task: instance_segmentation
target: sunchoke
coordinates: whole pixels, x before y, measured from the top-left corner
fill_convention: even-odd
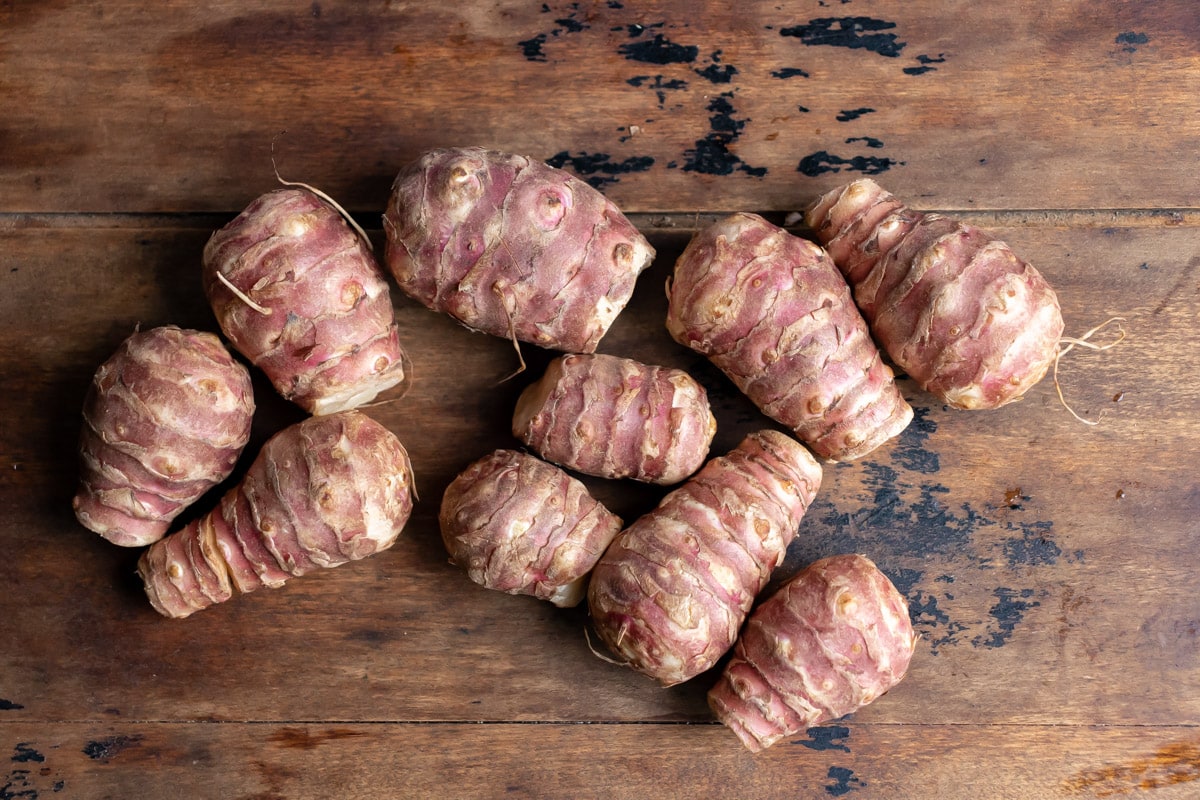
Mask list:
[[[307,188],[284,188],[264,194],[209,239],[203,254],[204,288],[223,332],[240,352],[263,371],[280,394],[314,415],[327,414],[364,405],[381,393],[407,381],[408,363],[401,347],[387,281],[365,238],[350,227],[335,207]]]
[[[637,519],[615,539],[594,569],[587,593],[594,627],[604,643],[630,666],[668,686],[683,682],[712,667],[732,645],[754,600],[780,562],[821,482],[821,467],[799,441],[777,431],[765,430],[748,435],[735,449],[708,462],[700,471],[665,497],[656,509]]]
[[[165,326],[131,334],[96,372],[85,400],[80,445],[80,484],[72,505],[81,524],[120,546],[142,546],[161,539],[179,513],[231,473],[250,435],[255,404],[249,370],[233,359],[219,339],[211,333]]]
[[[288,579],[324,567],[333,567],[391,548],[412,511],[412,468],[403,445],[389,430],[360,412],[353,410],[308,418],[283,430],[267,441],[239,485],[227,492],[216,509],[146,549],[137,566],[152,606],[164,616],[180,618],[263,586],[279,587]]]
[[[754,610],[735,646],[733,655],[708,695],[708,703],[718,719],[732,730],[749,750],[757,752],[770,746],[779,739],[851,713],[881,696],[903,679],[916,645],[906,602],[885,575],[866,556],[842,555],[819,560],[797,574]]]
[[[630,298],[638,275],[651,262],[655,250],[610,200],[569,173],[523,156],[475,148],[454,148],[429,151],[398,173],[382,223],[386,236],[386,264],[404,292],[433,310],[450,314],[470,329],[566,352],[591,353]]]
[[[528,594],[561,607],[576,606],[583,598],[588,574],[622,526],[622,521],[591,496],[583,484],[560,469],[527,453],[501,449],[471,464],[449,484],[443,497],[439,518],[443,540],[453,562],[463,567],[473,581],[487,588],[513,594]]]
[[[910,210],[870,179],[861,179],[823,195],[807,211],[806,220],[853,288],[856,301],[881,347],[917,384],[951,406],[966,409],[992,409],[1018,399],[1042,378],[1055,359],[1064,324],[1055,292],[1036,269],[1015,255],[1008,245],[976,227],[943,216]]]
[[[512,425],[514,435],[548,461],[586,474],[607,478],[625,478],[665,485],[678,483],[697,470],[704,462],[717,427],[704,388],[683,370],[644,364],[632,359],[600,354],[563,355],[551,362],[542,378],[525,389],[517,401]]]
[[[907,427],[914,414],[899,392],[892,370],[884,364],[841,274],[822,249],[752,214],[740,213],[723,218],[695,235],[676,263],[668,294],[667,329],[675,340],[707,356],[767,415],[787,426],[819,456],[836,461],[861,458]]]

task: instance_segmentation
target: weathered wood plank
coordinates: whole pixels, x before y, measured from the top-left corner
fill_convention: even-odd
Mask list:
[[[883,172],[898,193],[948,208],[1151,208],[1200,206],[1200,176],[1193,161],[1200,144],[1194,99],[1200,95],[1200,21],[1190,0],[1149,3],[906,3],[717,3],[506,0],[488,3],[325,2],[237,4],[8,2],[0,11],[0,211],[234,211],[271,184],[271,146],[286,177],[318,184],[355,210],[378,212],[397,168],[427,147],[480,143],[552,159],[594,180],[630,211],[791,210],[849,175]]]

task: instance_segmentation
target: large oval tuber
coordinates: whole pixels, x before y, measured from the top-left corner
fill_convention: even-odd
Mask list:
[[[607,646],[630,666],[668,686],[685,681],[712,667],[731,646],[755,598],[780,562],[821,482],[821,467],[798,441],[778,431],[766,430],[750,434],[729,453],[711,460],[690,479],[668,494],[655,509],[639,518],[615,539],[594,570],[588,589],[589,608],[596,631]]]
[[[131,334],[95,373],[84,403],[80,451],[80,485],[72,503],[79,522],[117,545],[142,546],[161,539],[179,513],[231,473],[250,435],[255,403],[248,369],[234,360],[219,339],[211,333],[165,326]]]
[[[473,581],[487,588],[508,593],[530,595],[562,607],[576,606],[583,598],[588,574],[622,526],[621,520],[590,495],[583,484],[559,468],[527,453],[500,449],[472,463],[450,483],[444,494],[439,516],[442,538],[453,562],[462,567]]]
[[[875,564],[862,555],[840,555],[816,561],[796,575],[755,609],[737,642],[732,657],[708,695],[708,703],[720,721],[731,729],[749,750],[758,752],[784,737],[849,714],[881,696],[903,679],[913,654],[916,641],[905,600]]]
[[[447,313],[474,330],[568,352],[592,352],[631,296],[637,276],[653,260],[654,249],[611,201],[587,184],[564,171],[527,157],[477,148],[453,148],[428,151],[397,174],[383,221],[386,238],[386,264],[404,292],[433,310]]]
[[[239,485],[227,492],[215,510],[146,549],[137,566],[152,606],[164,616],[180,618],[260,587],[280,587],[288,578],[366,557],[392,547],[412,511],[412,470],[406,451],[392,432],[360,412],[353,410],[309,418],[276,434],[267,441]]]
[[[676,341],[709,357],[765,414],[791,428],[818,456],[836,461],[860,458],[905,429],[914,414],[898,390],[892,370],[884,364],[838,268],[817,245],[793,235],[754,214],[738,213],[724,218],[697,233],[677,260],[669,290],[667,329]]]
[[[954,408],[990,410],[1018,399],[1044,376],[1056,358],[1064,324],[1055,292],[1035,268],[1015,255],[1007,244],[978,228],[941,215],[913,211],[870,179],[860,179],[823,195],[807,211],[806,220],[854,289],[854,297],[874,336],[892,360],[922,387]]]
[[[525,389],[517,401],[512,424],[514,435],[547,460],[585,474],[612,479],[630,478],[639,481],[667,485],[678,483],[696,471],[704,462],[717,427],[704,388],[683,370],[646,364],[631,359],[601,354],[580,354],[561,356],[551,362],[542,378]]]
[[[334,206],[306,188],[284,188],[264,194],[209,239],[203,254],[204,288],[222,330],[238,350],[265,373],[279,393],[313,415],[328,414],[360,406],[407,380],[407,359],[401,347],[387,281],[364,238],[352,229]]]

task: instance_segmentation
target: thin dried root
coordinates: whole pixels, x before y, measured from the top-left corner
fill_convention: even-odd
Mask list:
[[[584,631],[586,644],[593,655],[601,660],[614,665],[624,667],[629,665],[625,662],[621,662],[611,658],[599,651],[593,646],[587,626],[585,624]]]
[[[1126,321],[1124,317],[1114,316],[1086,332],[1078,338],[1070,337],[1063,337],[1059,342],[1067,344],[1056,353],[1053,363],[1053,382],[1060,402],[1075,419],[1087,425],[1098,425],[1103,416],[1103,412],[1093,420],[1086,419],[1077,413],[1066,401],[1058,377],[1059,360],[1077,346],[1083,347],[1095,351],[1102,351],[1110,349],[1122,342],[1127,335],[1125,329],[1120,323]],[[1118,336],[1114,341],[1101,345],[1096,344],[1090,341],[1093,336],[1115,322],[1118,330]]]
[[[250,307],[261,314],[268,315],[272,314],[272,309],[263,306],[257,303],[246,294],[239,289],[225,276],[220,271],[216,271],[215,274],[218,280],[236,296]]]
[[[494,385],[498,386],[510,380],[523,373],[527,368],[520,346],[520,344],[515,332],[515,327],[512,316],[512,310],[502,293],[502,289],[497,286],[493,286],[493,290],[496,294],[501,296],[503,309],[504,309],[508,325],[509,336],[518,357],[519,365],[517,369],[498,381]]]
[[[372,245],[364,230],[343,207],[327,194],[321,190],[306,183],[285,180],[279,175],[274,155],[275,139],[287,131],[282,131],[271,141],[271,163],[276,178],[281,185],[304,188],[316,195],[331,205],[346,221],[370,249]]]

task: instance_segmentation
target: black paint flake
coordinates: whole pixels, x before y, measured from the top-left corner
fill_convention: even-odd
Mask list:
[[[625,26],[625,30],[627,30],[630,38],[635,38],[641,35],[648,29],[661,28],[665,28],[665,22],[660,22],[647,25],[636,23]],[[613,30],[619,30],[622,28],[618,27]]]
[[[1138,46],[1149,43],[1150,39],[1148,35],[1142,32],[1126,31],[1118,34],[1115,39],[1115,43],[1122,46],[1121,51],[1129,53],[1133,53],[1137,51]]]
[[[5,699],[0,699],[0,711],[5,710],[20,710],[24,708],[24,705]]]
[[[887,171],[893,167],[905,163],[884,157],[859,155],[848,158],[832,154],[822,150],[805,156],[798,165],[796,170],[809,177],[816,177],[827,173],[850,172],[858,172],[868,175],[877,175]]]
[[[664,108],[667,91],[685,90],[688,86],[688,82],[680,79],[665,79],[663,75],[640,75],[626,80],[627,84],[639,88],[644,86],[654,90],[660,108]]]
[[[730,145],[738,139],[748,120],[733,117],[735,110],[730,100],[734,94],[728,92],[712,98],[708,106],[710,113],[710,132],[703,138],[696,141],[694,148],[685,151],[686,160],[682,169],[687,172],[697,172],[702,174],[723,175],[731,174],[737,170],[756,177],[763,177],[767,172],[766,167],[752,167],[730,151]]]
[[[521,47],[524,56],[527,60],[537,62],[546,62],[547,58],[542,48],[548,38],[547,33],[541,33],[530,39],[518,42],[518,46]]]
[[[557,168],[569,167],[573,172],[582,177],[596,189],[617,182],[619,175],[649,170],[656,160],[650,156],[639,156],[631,157],[619,162],[614,162],[608,153],[590,153],[584,152],[573,155],[568,151],[562,151],[547,159],[548,164]]]
[[[912,67],[907,67],[902,70],[905,74],[916,76],[924,74],[928,72],[936,71],[937,68],[929,65],[944,63],[946,60],[943,54],[939,53],[937,57],[933,57],[928,55],[922,54],[915,57],[920,66]]]
[[[29,743],[21,742],[15,746],[14,753],[11,759],[14,763],[41,763],[45,761],[45,756],[41,753],[32,747]]]
[[[801,68],[783,68],[778,70],[774,70],[770,73],[772,77],[779,79],[788,79],[794,77],[810,77],[809,73]]]
[[[854,775],[853,770],[844,767],[830,766],[826,776],[833,782],[823,787],[828,795],[836,797],[845,795],[854,790],[861,788],[867,784]]]
[[[730,83],[733,77],[738,71],[733,65],[722,65],[714,63],[702,70],[698,69],[694,70],[697,74],[715,84],[721,84]]]
[[[867,107],[861,107],[853,109],[843,110],[836,116],[836,120],[842,122],[852,121],[870,113],[874,113],[876,109]]]
[[[656,34],[652,39],[624,44],[618,48],[618,52],[627,59],[638,62],[657,64],[661,65],[683,63],[693,63],[699,57],[699,47],[694,45],[681,45],[670,41],[661,34]]]
[[[587,30],[590,26],[575,17],[579,10],[579,3],[571,3],[569,15],[554,19],[556,27],[547,32],[542,32],[529,39],[517,43],[527,60],[538,62],[544,62],[548,60],[544,51],[543,47],[551,37],[558,37],[564,33],[577,33]],[[542,13],[553,13],[548,4],[543,4],[541,9]]]
[[[142,737],[138,735],[127,736],[123,735],[116,735],[97,740],[89,741],[81,751],[89,758],[95,760],[108,761],[124,750],[141,742]]]
[[[825,45],[867,50],[886,57],[897,57],[907,44],[898,40],[896,34],[881,32],[896,29],[896,23],[862,16],[815,18],[806,24],[781,28],[781,36],[799,38],[803,44],[811,46]]]
[[[867,136],[862,137],[851,137],[846,139],[844,143],[851,144],[857,142],[861,142],[869,148],[876,149],[881,149],[885,144],[880,140],[876,138]]]
[[[998,648],[1004,645],[1011,637],[1016,627],[1030,609],[1040,606],[1040,602],[1030,599],[1034,594],[1034,590],[1027,588],[1018,590],[1005,587],[997,587],[992,594],[998,599],[988,612],[995,622],[995,627],[989,629],[986,635],[974,637],[972,645],[990,648]]]
[[[796,740],[792,743],[817,751],[837,751],[849,753],[850,749],[844,742],[849,738],[850,732],[848,727],[839,725],[830,725],[810,728],[806,731],[809,739]]]

